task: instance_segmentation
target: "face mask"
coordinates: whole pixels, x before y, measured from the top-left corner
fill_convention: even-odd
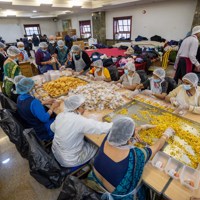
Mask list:
[[[48,51],[46,49],[42,49],[43,53],[44,52]]]
[[[191,89],[191,86],[189,85],[183,84],[183,86],[186,91]]]
[[[75,55],[75,57],[77,60],[80,59],[80,55]]]
[[[129,73],[127,69],[125,69],[124,72],[127,76],[128,74]]]
[[[55,44],[55,41],[51,40],[53,41],[49,41],[50,44]]]
[[[64,47],[59,47],[60,50],[64,49]]]
[[[22,51],[23,49],[24,51],[24,47],[22,47],[18,49]]]
[[[158,79],[154,79],[152,80],[156,83],[159,83],[161,81]]]

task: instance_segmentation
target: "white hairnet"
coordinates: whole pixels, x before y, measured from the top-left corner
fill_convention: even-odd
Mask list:
[[[19,76],[15,76],[14,79],[14,83],[16,84],[22,79],[26,77],[22,75],[17,75]]]
[[[64,46],[65,45],[63,41],[62,40],[58,40],[57,45],[60,46]]]
[[[130,62],[128,62],[125,67],[127,67],[128,70],[135,72],[136,69],[134,63]]]
[[[102,67],[103,65],[103,63],[101,59],[97,60],[92,63],[92,66],[97,67]]]
[[[182,78],[182,80],[186,80],[189,81],[195,88],[198,84],[199,79],[198,76],[194,73],[188,73]]]
[[[40,42],[39,47],[42,48],[47,48],[48,46],[49,45],[45,42]]]
[[[64,101],[65,109],[65,111],[71,112],[69,111],[74,111],[82,105],[85,101],[85,97],[81,95],[73,95],[75,96],[71,96]]]
[[[192,30],[192,35],[199,33],[200,33],[200,26],[195,26]]]
[[[77,51],[75,52],[80,51],[81,51],[81,50],[80,46],[76,45],[73,45],[71,49],[72,52]]]
[[[117,119],[116,118],[113,122],[113,125],[108,136],[107,141],[112,145],[118,147],[122,146],[127,144],[128,140],[132,137],[135,129],[135,125],[134,120],[128,117],[122,117]]]
[[[10,56],[18,56],[16,55],[20,54],[20,50],[16,47],[14,46],[10,46],[7,50],[7,54]]]
[[[17,42],[17,46],[24,46],[24,43],[22,42]]]
[[[156,69],[153,71],[153,74],[157,76],[161,79],[164,79],[166,74],[164,69],[160,68]]]
[[[29,92],[34,86],[34,81],[30,78],[24,78],[20,80],[16,85],[16,90],[17,94],[25,94]]]
[[[5,48],[6,46],[4,43],[0,42],[0,48]]]

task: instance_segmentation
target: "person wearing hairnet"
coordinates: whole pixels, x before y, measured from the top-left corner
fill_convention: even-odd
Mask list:
[[[19,62],[25,62],[29,60],[28,54],[27,53],[24,47],[24,43],[23,42],[19,42],[18,41],[17,46],[20,51],[19,60]]]
[[[64,41],[60,40],[57,42],[57,46],[55,52],[57,55],[58,62],[63,66],[63,65],[67,65],[67,62],[66,64],[67,60],[68,52],[68,48],[69,47],[65,46]]]
[[[56,159],[60,164],[61,166],[66,167],[77,167],[86,163],[96,154],[97,150],[96,146],[89,142],[84,140],[84,134],[97,134],[108,133],[113,123],[101,122],[97,121],[93,119],[89,119],[82,116],[84,112],[84,104],[85,100],[84,96],[80,95],[71,96],[64,101],[64,112],[60,113],[52,124],[50,129],[55,133],[52,146],[52,151]]]
[[[88,74],[93,76],[91,77],[95,80],[99,81],[103,80],[104,81],[109,82],[111,81],[111,77],[108,69],[104,67],[103,68],[103,63],[101,59],[95,61],[91,64],[93,67],[89,72]]]
[[[26,123],[30,128],[34,128],[35,132],[39,139],[43,141],[47,141],[52,140],[54,135],[50,128],[50,126],[54,120],[54,118],[50,118],[56,108],[60,106],[60,103],[57,102],[52,100],[48,100],[41,102],[40,100],[36,99],[30,95],[30,93],[34,86],[34,81],[30,78],[22,78],[16,85],[16,90],[17,94],[19,94],[17,101],[17,111],[21,117]],[[46,113],[44,106],[42,105],[51,105],[48,111]]]
[[[20,69],[18,65],[18,57],[20,53],[20,51],[17,47],[13,46],[10,46],[7,50],[8,57],[6,61],[5,60],[3,68],[4,74],[4,78],[3,85],[4,83],[3,90],[4,92],[10,99],[11,95],[11,88],[12,90],[14,83],[15,85],[14,80],[15,76],[19,75],[20,73]]]
[[[42,74],[48,71],[49,70],[54,70],[53,65],[53,63],[51,55],[47,50],[48,48],[48,44],[45,42],[40,42],[39,47],[39,48],[36,53],[35,56],[36,60],[36,64],[38,65],[39,72]]]
[[[124,68],[124,73],[120,78],[120,80],[116,81],[115,84],[117,84],[119,87],[131,90],[135,90],[138,85],[139,85],[141,81],[140,77],[136,71],[134,63],[130,62],[126,63],[126,64]]]
[[[172,91],[169,94],[165,99],[169,102],[176,107],[177,107],[177,111],[189,111],[198,114],[200,114],[200,88],[198,85],[199,78],[198,77],[195,73],[187,73],[182,79],[183,83],[176,88]]]
[[[6,48],[6,45],[4,43],[0,42],[0,87],[2,87],[3,81],[3,67],[4,63],[7,58],[7,54],[4,49]]]
[[[166,141],[175,134],[174,130],[171,128],[166,129],[161,138],[153,145],[149,147],[140,148],[134,147],[132,141],[135,141],[135,136],[139,131],[143,129],[147,130],[156,126],[151,125],[144,125],[136,128],[135,122],[131,118],[127,117],[122,117],[114,119],[112,127],[102,143],[96,156],[95,155],[93,171],[88,175],[86,184],[93,189],[99,193],[103,194],[102,198],[103,197],[107,197],[104,199],[122,199],[131,200],[136,199],[141,200],[145,199],[145,192],[146,188],[142,185],[141,180],[142,175],[144,167],[148,160],[156,154],[164,145]]]
[[[149,79],[147,80],[143,83],[137,86],[136,89],[146,89],[143,92],[143,94],[148,95],[150,95],[160,99],[164,100],[167,95],[168,84],[166,80],[165,82],[165,70],[161,68],[160,68],[153,70],[153,76]]]
[[[91,61],[87,53],[86,52],[81,50],[80,46],[76,45],[73,45],[71,49],[72,55],[72,61],[71,68],[76,72],[78,73],[76,74],[82,74],[89,70],[91,63]]]
[[[194,65],[196,70],[200,72],[200,64],[196,58],[198,48],[199,44],[200,34],[200,26],[195,26],[192,30],[192,35],[184,39],[181,45],[176,58],[175,65],[176,72],[175,75],[174,79],[178,84],[178,80],[181,79],[186,74],[193,71],[193,65]]]
[[[56,49],[57,45],[56,38],[54,35],[50,35],[49,37],[48,52],[52,55],[56,54]]]

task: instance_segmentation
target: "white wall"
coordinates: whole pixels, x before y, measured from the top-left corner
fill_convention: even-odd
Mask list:
[[[16,39],[22,38],[25,33],[23,24],[40,24],[41,32],[43,34],[51,35],[53,34],[54,36],[56,31],[57,33],[57,24],[55,21],[54,23],[52,19],[24,19],[20,18],[14,19],[5,18],[1,18],[0,21],[0,34],[7,43],[16,42]]]
[[[93,35],[92,24],[92,17],[91,13],[87,13],[89,14],[76,15],[72,15],[68,17],[61,19],[57,22],[57,26],[59,31],[63,31],[62,22],[62,20],[69,19],[71,19],[72,25],[72,29],[76,29],[76,33],[79,38],[80,36],[79,20],[80,21],[91,20],[91,31]]]
[[[149,38],[155,35],[159,35],[164,38],[168,40],[178,40],[184,37],[186,33],[190,31],[192,24],[196,6],[197,0],[175,0],[171,1],[160,2],[147,4],[146,4],[129,8],[117,9],[110,11],[106,12],[106,39],[113,39],[113,17],[128,16],[132,16],[132,35],[131,40],[135,39],[139,35]],[[146,14],[141,13],[144,10],[146,10]]]

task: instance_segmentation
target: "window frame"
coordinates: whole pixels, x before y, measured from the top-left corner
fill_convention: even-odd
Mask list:
[[[130,20],[130,31],[122,31],[121,35],[122,34],[130,34],[130,39],[131,41],[132,29],[132,16],[124,16],[120,17],[114,17],[113,20],[113,40],[116,40],[115,37],[116,34],[119,34],[119,32],[117,32],[117,27],[116,29],[117,25],[115,27],[115,23],[116,23],[120,20]],[[124,25],[125,24],[121,25],[124,26]],[[126,24],[125,26],[127,26]],[[126,39],[127,41],[127,38]]]
[[[84,39],[86,39],[92,36],[91,24],[91,20],[81,20],[83,21],[79,21],[79,26],[80,34],[80,38],[82,38],[82,35],[89,34],[90,34],[90,36],[86,38],[84,36]],[[90,32],[83,32],[83,29],[85,29],[81,27],[85,25],[86,26],[89,26]]]
[[[38,24],[24,24],[24,29],[25,33],[27,36],[28,37],[32,37],[33,35],[34,34],[31,35],[27,34],[27,32],[26,28],[30,28],[34,27],[35,28],[36,26],[38,34],[35,35],[39,36],[41,33],[42,35],[40,25]]]

